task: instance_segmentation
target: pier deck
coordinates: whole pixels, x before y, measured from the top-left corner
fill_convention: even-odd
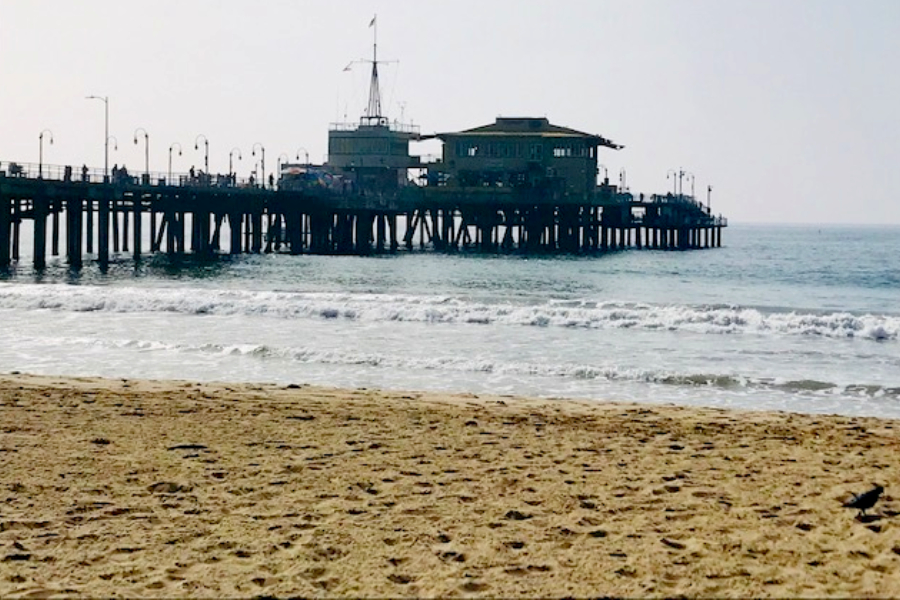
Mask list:
[[[21,259],[22,227],[31,227],[34,266],[44,268],[48,254],[59,256],[62,240],[67,261],[74,268],[80,268],[87,257],[106,265],[112,256],[127,253],[138,259],[147,252],[209,254],[275,252],[362,255],[416,248],[447,252],[467,249],[480,252],[585,253],[635,248],[686,249],[719,247],[726,219],[712,216],[707,208],[688,195],[633,195],[604,184],[592,194],[575,197],[544,188],[407,186],[393,193],[336,192],[328,189],[272,189],[227,176],[148,173],[111,179],[101,171],[42,165],[0,162],[0,267]]]

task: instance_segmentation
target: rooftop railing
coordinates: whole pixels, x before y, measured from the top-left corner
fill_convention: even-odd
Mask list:
[[[416,125],[383,119],[371,119],[364,118],[359,122],[355,123],[341,122],[329,123],[329,131],[350,132],[359,130],[362,127],[386,127],[392,132],[403,133],[415,135],[420,135],[420,127]]]

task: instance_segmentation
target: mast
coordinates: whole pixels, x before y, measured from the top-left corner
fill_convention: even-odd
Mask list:
[[[372,71],[370,85],[370,90],[367,110],[365,115],[370,119],[381,119],[382,112],[378,71],[377,50],[377,15],[375,15],[369,25],[373,28],[373,50]]]

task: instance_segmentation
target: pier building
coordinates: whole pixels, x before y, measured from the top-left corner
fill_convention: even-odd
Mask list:
[[[623,147],[603,137],[552,124],[545,118],[520,118],[498,117],[495,123],[458,132],[436,134],[443,143],[443,158],[440,164],[430,166],[431,180],[462,187],[475,186],[504,187],[541,187],[559,190],[570,196],[578,196],[586,200],[596,189],[598,172],[598,152],[600,148],[619,149]]]

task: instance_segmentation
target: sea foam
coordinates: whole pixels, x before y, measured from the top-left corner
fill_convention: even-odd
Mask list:
[[[24,285],[0,285],[0,309],[129,313],[179,313],[189,315],[229,315],[281,319],[350,320],[368,322],[385,321],[595,329],[623,329],[681,331],[704,334],[735,334],[856,338],[880,342],[897,341],[900,334],[900,317],[891,315],[853,314],[846,312],[811,313],[737,306],[684,305],[582,300],[551,301],[519,304],[479,302],[460,297],[388,294],[278,292],[192,288],[153,288],[98,286]]]

